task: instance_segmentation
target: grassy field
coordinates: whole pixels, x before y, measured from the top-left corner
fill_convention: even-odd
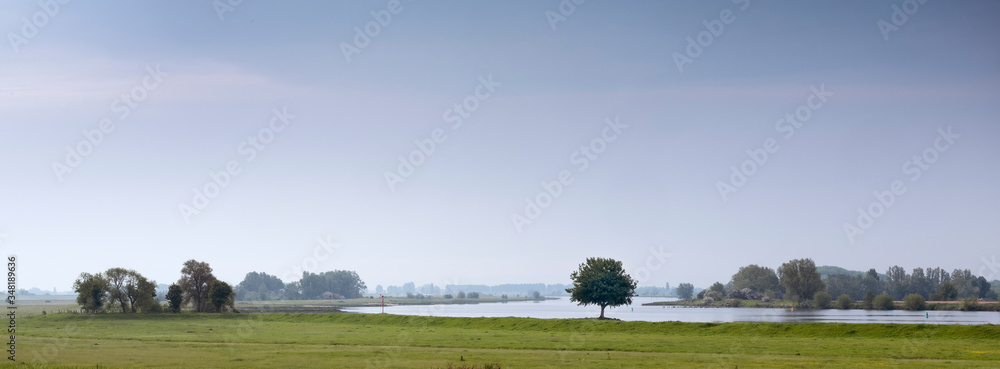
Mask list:
[[[29,365],[0,364],[0,367],[277,367],[347,367],[440,368],[492,364],[505,368],[545,367],[632,368],[691,367],[719,368],[786,367],[849,367],[874,366],[908,368],[995,368],[1000,360],[1000,326],[797,323],[707,323],[597,321],[593,319],[445,318],[368,314],[204,314],[185,313],[146,315],[105,314],[101,315],[51,314],[18,319],[18,361]]]

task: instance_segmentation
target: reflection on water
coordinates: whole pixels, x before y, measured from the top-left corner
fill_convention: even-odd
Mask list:
[[[750,308],[700,308],[641,306],[642,303],[670,300],[662,298],[638,297],[633,299],[633,305],[615,308],[607,308],[605,316],[628,321],[734,322],[739,321],[762,322],[816,322],[942,324],[1000,324],[1000,312],[922,311],[913,312],[909,311],[821,310],[801,310]],[[460,317],[520,317],[543,318],[591,318],[599,315],[601,309],[596,306],[579,306],[569,301],[567,296],[560,299],[528,302],[492,303],[456,305],[395,306],[385,308],[386,313],[406,315]],[[348,312],[370,313],[380,313],[381,307],[345,308]]]

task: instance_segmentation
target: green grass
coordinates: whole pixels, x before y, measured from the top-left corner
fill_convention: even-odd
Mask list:
[[[497,363],[504,368],[541,367],[782,367],[840,367],[881,366],[905,368],[972,367],[995,367],[1000,360],[1000,326],[810,323],[702,323],[601,321],[590,319],[473,318],[446,318],[366,314],[204,314],[185,313],[155,315],[109,314],[93,316],[66,314],[38,316],[18,320],[18,361],[36,365],[103,367],[368,367],[426,368]]]

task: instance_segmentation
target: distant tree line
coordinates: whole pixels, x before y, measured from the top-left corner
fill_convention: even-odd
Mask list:
[[[866,272],[854,272],[834,267],[820,267],[835,273],[822,276],[812,260],[807,258],[792,260],[781,265],[777,270],[752,264],[740,268],[725,286],[718,281],[708,289],[698,293],[697,298],[710,302],[722,299],[757,300],[787,299],[796,300],[805,305],[825,307],[834,303],[832,296],[837,296],[837,306],[848,306],[855,301],[862,301],[863,307],[873,309],[891,307],[894,300],[908,300],[907,308],[922,308],[924,300],[945,301],[963,298],[997,300],[997,292],[984,277],[973,275],[969,269],[957,269],[950,273],[940,268],[916,268],[909,274],[901,266],[892,266],[881,276],[874,268]],[[681,283],[677,288],[678,297],[689,300],[695,291],[690,283]]]
[[[207,263],[190,260],[184,263],[179,281],[170,286],[166,295],[167,305],[161,305],[156,299],[156,283],[146,278],[134,270],[121,268],[112,268],[102,273],[82,273],[72,285],[77,295],[77,302],[84,312],[93,313],[113,312],[128,313],[157,313],[165,311],[180,312],[182,306],[189,305],[195,312],[216,312],[235,311],[233,289],[227,284],[215,278]]]
[[[319,273],[303,272],[302,277],[297,281],[290,282],[286,284],[276,277],[262,272],[252,272],[247,274],[242,282],[237,285],[235,289],[238,301],[279,300],[277,299],[294,300],[361,298],[368,288],[355,271],[337,270]]]

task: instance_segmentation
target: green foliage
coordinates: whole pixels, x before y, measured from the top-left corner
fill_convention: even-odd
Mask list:
[[[177,284],[171,284],[165,297],[168,302],[168,308],[170,312],[175,313],[179,313],[182,305],[183,299],[183,289]]]
[[[717,292],[721,295],[719,296],[724,296],[726,292],[725,290],[725,286],[721,283],[720,282],[716,282],[710,286],[709,291],[712,292]]]
[[[865,295],[862,303],[863,309],[867,310],[871,310],[874,309],[874,300],[875,296],[871,290],[868,290]]]
[[[78,294],[76,301],[85,312],[95,313],[101,311],[107,301],[108,282],[100,273],[96,274],[82,273],[73,284],[74,291]]]
[[[244,280],[234,287],[237,301],[252,301],[274,299],[282,297],[281,292],[286,286],[278,277],[261,272],[251,272],[246,274]]]
[[[571,273],[571,278],[574,287],[565,290],[571,294],[570,300],[584,306],[592,304],[598,305],[602,308],[600,318],[604,319],[604,311],[607,306],[618,306],[631,304],[637,284],[624,270],[621,262],[608,258],[588,258],[585,263],[579,265],[579,269]]]
[[[466,294],[462,291],[459,291],[457,295],[457,298],[460,299],[464,299],[466,298]]]
[[[845,310],[850,309],[854,302],[854,301],[850,296],[846,294],[843,294],[838,297],[837,302],[838,307]]]
[[[751,265],[740,267],[737,273],[733,275],[731,281],[732,285],[732,289],[739,290],[746,288],[762,293],[769,290],[774,291],[780,291],[781,287],[778,276],[773,269],[752,264]]]
[[[963,311],[974,311],[978,310],[978,298],[974,297],[968,297],[961,300],[961,308],[959,308]]]
[[[452,299],[453,297],[453,295],[449,294],[444,294],[443,297],[445,299]]]
[[[690,283],[681,283],[676,287],[676,292],[679,298],[683,300],[686,300],[691,298],[693,294],[694,286]]]
[[[235,294],[230,285],[223,281],[215,280],[210,287],[209,292],[210,302],[215,312],[225,312],[227,307],[231,310],[234,310],[234,302]]]
[[[876,296],[873,301],[873,308],[877,310],[893,310],[894,306],[893,300],[891,296],[887,293],[883,293]]]
[[[937,301],[953,301],[957,299],[958,295],[958,290],[951,281],[947,281],[942,283],[938,286],[937,291],[931,297],[932,300]]]
[[[819,291],[814,294],[813,299],[813,304],[815,308],[820,309],[825,309],[829,308],[832,301],[832,298],[830,294],[824,291]]]
[[[299,282],[301,290],[301,295],[303,299],[313,299],[321,297],[325,293],[329,292],[344,298],[359,298],[367,288],[356,272],[344,270],[335,270],[317,274],[305,272]]]
[[[197,261],[192,259],[185,262],[181,271],[182,276],[178,283],[184,292],[183,305],[191,304],[196,312],[207,312],[211,310],[209,291],[213,283],[216,279],[212,273],[212,268],[206,263]]]
[[[736,308],[740,307],[741,304],[743,300],[738,298],[731,298],[733,299],[729,299],[725,300],[725,305],[728,307]]]
[[[816,269],[815,263],[810,259],[795,259],[783,264],[778,270],[779,280],[782,286],[784,286],[787,294],[796,296],[800,302],[815,294],[817,292],[825,289],[825,285]]]
[[[538,291],[533,291],[532,294],[532,298],[537,300],[542,298],[541,293]]]
[[[907,310],[914,311],[925,310],[926,306],[926,302],[923,296],[916,294],[910,294],[905,296],[903,300],[904,304],[904,309]]]
[[[467,298],[472,299],[478,299],[480,296],[481,295],[477,292],[470,292],[467,294]]]

